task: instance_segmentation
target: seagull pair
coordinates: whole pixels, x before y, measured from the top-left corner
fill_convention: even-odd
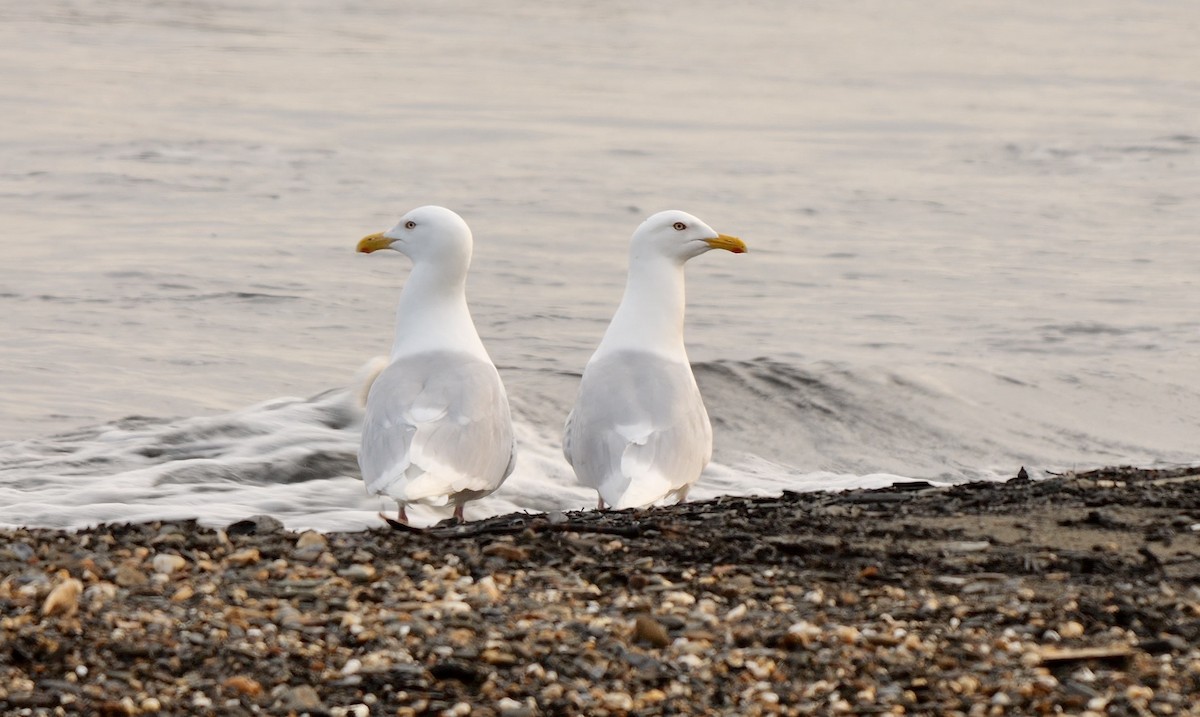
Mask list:
[[[369,388],[359,461],[368,493],[388,495],[399,503],[399,521],[407,523],[407,504],[454,505],[454,518],[462,522],[464,504],[494,492],[513,471],[516,454],[510,411],[503,384],[475,328],[466,301],[465,286],[474,240],[461,216],[440,206],[424,206],[406,213],[392,229],[363,238],[356,247],[362,253],[391,249],[407,255],[414,265],[397,307],[395,336],[389,363]],[[646,219],[633,234],[625,294],[599,346],[584,369],[578,396],[564,428],[563,451],[581,483],[598,491],[600,508],[641,507],[672,495],[681,502],[712,456],[712,429],[683,345],[685,262],[712,249],[746,252],[743,241],[717,232],[691,214],[665,210]]]

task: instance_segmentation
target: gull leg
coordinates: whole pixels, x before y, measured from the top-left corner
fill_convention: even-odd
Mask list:
[[[454,513],[453,515],[455,522],[460,524],[465,522],[465,518],[463,513],[464,509],[464,503],[456,503]]]
[[[606,506],[604,501],[602,497],[598,497],[597,510],[602,511],[606,510]]]
[[[408,526],[408,520],[406,512],[406,503],[399,503],[398,514],[398,522]]]

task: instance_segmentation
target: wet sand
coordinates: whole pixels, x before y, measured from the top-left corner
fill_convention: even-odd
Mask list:
[[[41,529],[0,532],[0,706],[5,714],[594,714],[1200,714],[1200,469],[1146,470],[1115,468],[1039,481],[1023,479],[937,488],[914,484],[889,489],[725,499],[636,512],[515,515],[418,532],[388,528],[352,533],[291,533],[266,517],[214,530],[188,522],[106,525],[73,533]]]

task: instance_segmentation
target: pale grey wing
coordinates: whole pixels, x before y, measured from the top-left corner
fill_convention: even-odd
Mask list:
[[[596,489],[607,504],[617,507],[645,505],[695,481],[711,457],[712,437],[711,426],[692,373],[687,363],[668,361],[650,353],[620,352],[589,364],[582,377],[578,399],[565,427],[564,452],[582,483]]]
[[[385,493],[405,502],[453,495],[465,491],[485,493],[496,489],[511,470],[514,457],[513,435],[508,401],[498,374],[491,364],[466,354],[439,352],[402,358],[388,366],[373,384],[367,402],[359,461],[369,492]]]
[[[575,415],[575,411],[573,408],[569,413],[564,425],[562,444],[563,454],[569,465],[574,469],[574,461],[572,453],[573,439],[573,428]]]

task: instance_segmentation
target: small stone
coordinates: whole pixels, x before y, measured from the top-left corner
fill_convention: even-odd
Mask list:
[[[839,641],[845,644],[853,644],[858,642],[861,637],[860,631],[853,626],[839,625],[834,630],[835,634]]]
[[[230,524],[225,531],[228,535],[266,535],[282,531],[284,527],[281,521],[269,515],[256,515],[243,520]]]
[[[300,611],[290,605],[285,605],[277,610],[274,616],[274,621],[282,627],[297,629],[303,627],[303,617]]]
[[[502,593],[492,576],[489,575],[482,578],[475,583],[476,587],[480,594],[493,603],[500,601],[502,597]]]
[[[527,550],[513,545],[509,543],[497,541],[485,546],[482,551],[484,555],[500,557],[510,561],[522,561],[527,560],[529,556]]]
[[[125,697],[121,701],[109,700],[100,703],[97,707],[97,711],[102,715],[109,717],[115,717],[119,715],[130,717],[137,714],[138,710],[131,698]]]
[[[299,686],[286,688],[280,696],[276,704],[284,711],[293,711],[297,713],[305,712],[324,711],[319,695],[313,687],[308,685]]]
[[[321,533],[314,531],[306,531],[299,536],[296,543],[296,549],[301,550],[313,547],[317,547],[324,549],[328,544],[327,538]]]
[[[947,553],[966,553],[986,551],[991,547],[990,541],[953,541],[942,544],[942,550]]]
[[[296,543],[295,558],[300,561],[311,562],[319,558],[327,550],[328,542],[325,536],[314,531],[308,531],[300,535]]]
[[[518,660],[516,656],[508,652],[492,648],[487,648],[480,654],[480,658],[487,664],[505,667],[509,667],[517,664]]]
[[[641,614],[636,617],[633,636],[635,642],[644,642],[652,646],[661,648],[670,645],[670,638],[665,627],[651,616],[646,614]]]
[[[178,589],[170,598],[172,601],[177,603],[186,601],[195,596],[195,589],[190,585],[185,584]]]
[[[685,606],[695,605],[696,599],[692,594],[681,591],[671,591],[663,594],[663,601],[672,603],[676,605]]]
[[[146,584],[150,579],[141,568],[134,564],[126,562],[120,565],[117,569],[114,578],[114,582],[121,587],[138,587]]]
[[[497,702],[497,707],[500,717],[533,717],[536,713],[533,708],[526,704],[517,701],[509,697],[503,697]]]
[[[353,582],[369,582],[376,574],[375,568],[371,565],[367,564],[355,564],[339,572],[339,575]]]
[[[637,702],[649,705],[658,704],[665,701],[667,697],[666,693],[659,689],[652,689],[637,695]]]
[[[6,546],[7,551],[19,562],[26,562],[34,556],[35,552],[33,548],[22,542],[13,542]]]
[[[74,578],[67,578],[54,587],[46,598],[42,606],[42,614],[47,617],[58,615],[69,617],[75,615],[78,610],[79,597],[83,590],[81,581]]]
[[[620,692],[607,693],[603,696],[602,703],[605,708],[611,710],[630,711],[633,707],[633,699],[628,693]]]
[[[183,568],[187,563],[186,559],[179,555],[169,554],[159,554],[154,557],[152,561],[152,566],[155,572],[166,575],[169,575]]]
[[[239,694],[245,695],[252,698],[258,698],[263,692],[263,688],[259,682],[249,677],[240,675],[227,678],[222,684],[222,686]]]
[[[1083,625],[1075,621],[1070,621],[1059,626],[1058,632],[1062,638],[1069,639],[1082,637],[1085,632]]]
[[[97,609],[105,603],[112,600],[116,597],[118,589],[113,583],[105,582],[90,585],[83,593],[83,599],[90,605],[93,610]]]
[[[259,562],[261,558],[260,551],[256,548],[247,548],[229,555],[226,559],[228,563],[239,566],[244,566]]]
[[[143,699],[140,705],[140,709],[142,713],[148,713],[152,714],[162,711],[162,705],[160,700],[154,697],[148,697]]]

